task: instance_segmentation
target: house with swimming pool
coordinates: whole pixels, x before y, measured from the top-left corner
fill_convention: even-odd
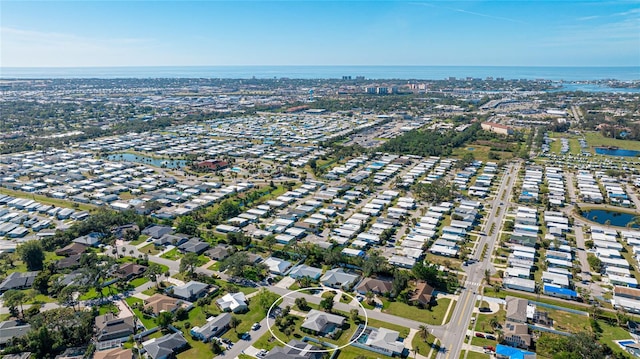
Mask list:
[[[399,332],[385,328],[376,328],[360,324],[350,340],[353,346],[380,354],[390,356],[402,356],[406,350],[402,338],[399,337]]]

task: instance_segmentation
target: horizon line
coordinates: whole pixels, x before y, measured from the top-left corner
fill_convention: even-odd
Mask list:
[[[528,67],[551,68],[560,68],[564,67],[569,68],[636,68],[640,69],[640,65],[378,65],[374,64],[368,65],[349,65],[345,64],[341,65],[297,65],[293,64],[283,65],[258,65],[254,64],[252,65],[99,65],[63,66],[0,66],[0,69],[63,69],[86,68],[152,68],[175,67],[265,67],[497,67],[501,68],[510,67]]]

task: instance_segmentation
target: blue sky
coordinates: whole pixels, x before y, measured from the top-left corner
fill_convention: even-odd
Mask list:
[[[217,65],[441,65],[544,66],[640,66],[640,1],[461,1],[143,1],[0,1],[0,67]]]

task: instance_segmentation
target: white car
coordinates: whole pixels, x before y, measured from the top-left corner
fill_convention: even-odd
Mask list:
[[[259,329],[260,328],[260,324],[256,322],[256,323],[253,324],[251,328],[253,331],[254,329],[254,331]]]

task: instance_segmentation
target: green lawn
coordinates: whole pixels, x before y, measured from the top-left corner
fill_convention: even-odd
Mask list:
[[[432,307],[431,310],[427,309],[423,309],[400,302],[388,302],[388,308],[382,311],[384,312],[401,317],[410,319],[434,325],[441,325],[451,300],[448,298],[442,298],[437,300],[437,305]]]
[[[472,351],[468,351],[468,353],[466,357],[468,359],[486,359],[490,358],[490,355],[489,354],[485,354]],[[461,358],[464,358],[467,351],[462,351],[461,354]]]
[[[546,311],[549,313],[549,317],[554,320],[554,328],[561,331],[564,331],[573,333],[583,331],[590,329],[589,321],[588,320],[589,318],[585,316],[571,313],[564,311],[547,308],[541,308],[540,310]]]
[[[597,132],[585,132],[585,138],[589,147],[610,146],[615,146],[624,149],[635,150],[640,151],[640,141],[621,140],[617,139],[608,138],[604,137],[601,133]]]
[[[110,312],[113,313],[119,313],[119,308],[115,305],[111,303],[107,303],[109,304],[101,305],[99,308],[99,314],[102,315],[103,315]]]
[[[149,237],[146,235],[142,234],[138,237],[139,238],[128,243],[131,245],[137,245],[141,243],[146,241]]]
[[[176,261],[182,258],[182,254],[179,252],[178,248],[174,248],[161,255],[160,257],[163,258]]]
[[[218,262],[216,262],[207,268],[210,270],[215,271],[219,271],[220,266],[220,262],[216,261]]]
[[[363,349],[352,346],[348,346],[340,351],[337,358],[340,359],[354,359],[359,357],[372,358],[390,358],[390,357]]]
[[[471,341],[471,344],[474,345],[482,347],[487,346],[492,346],[495,348],[496,344],[497,346],[497,341],[484,338],[479,338],[474,336]]]
[[[134,309],[133,306],[137,303],[142,304],[143,302],[141,299],[133,297],[126,297],[125,301],[131,308],[140,321],[145,327],[146,329],[150,329],[156,327],[155,318],[154,318],[142,313],[139,309]]]
[[[149,278],[143,277],[139,278],[137,278],[130,281],[130,284],[135,288],[144,284],[150,281]]]
[[[157,249],[153,243],[151,243],[141,248],[140,251],[142,253],[146,253],[150,255],[156,255],[161,252],[159,251],[161,250]]]
[[[204,343],[200,341],[192,339],[191,335],[189,334],[189,330],[184,329],[182,332],[190,347],[190,348],[180,353],[175,357],[178,359],[189,359],[212,358],[215,356],[212,351],[210,343]]]
[[[260,321],[267,316],[263,309],[259,307],[257,300],[249,300],[249,310],[247,313],[239,314],[234,314],[234,316],[241,320],[241,322],[236,329],[238,333],[248,332],[253,324]],[[236,342],[237,337],[234,330],[230,330],[222,336]]]
[[[500,324],[504,323],[506,316],[506,312],[504,309],[500,309],[497,313],[491,314],[487,314],[479,313],[476,320],[475,329],[478,331],[489,333],[494,333],[495,331],[491,327],[489,323],[492,317],[496,317]]]
[[[603,321],[598,321],[602,330],[601,336],[599,341],[604,344],[607,344],[614,352],[618,352],[625,353],[623,349],[612,341],[616,340],[631,339],[631,335],[623,328],[610,325]]]
[[[82,300],[87,300],[96,299],[101,297],[99,293],[92,287],[84,294],[79,298]],[[103,287],[101,291],[103,297],[107,297],[109,296],[117,293],[117,289],[113,288],[110,287],[112,286],[106,286],[108,287]]]
[[[30,301],[26,302],[26,304],[30,304],[47,303],[54,303],[57,301],[56,300],[48,296],[41,294],[36,294]]]
[[[411,347],[418,349],[417,353],[424,356],[428,355],[433,346],[436,352],[440,347],[434,344],[436,338],[432,335],[428,335],[426,342],[422,339],[417,332],[411,343]]]

